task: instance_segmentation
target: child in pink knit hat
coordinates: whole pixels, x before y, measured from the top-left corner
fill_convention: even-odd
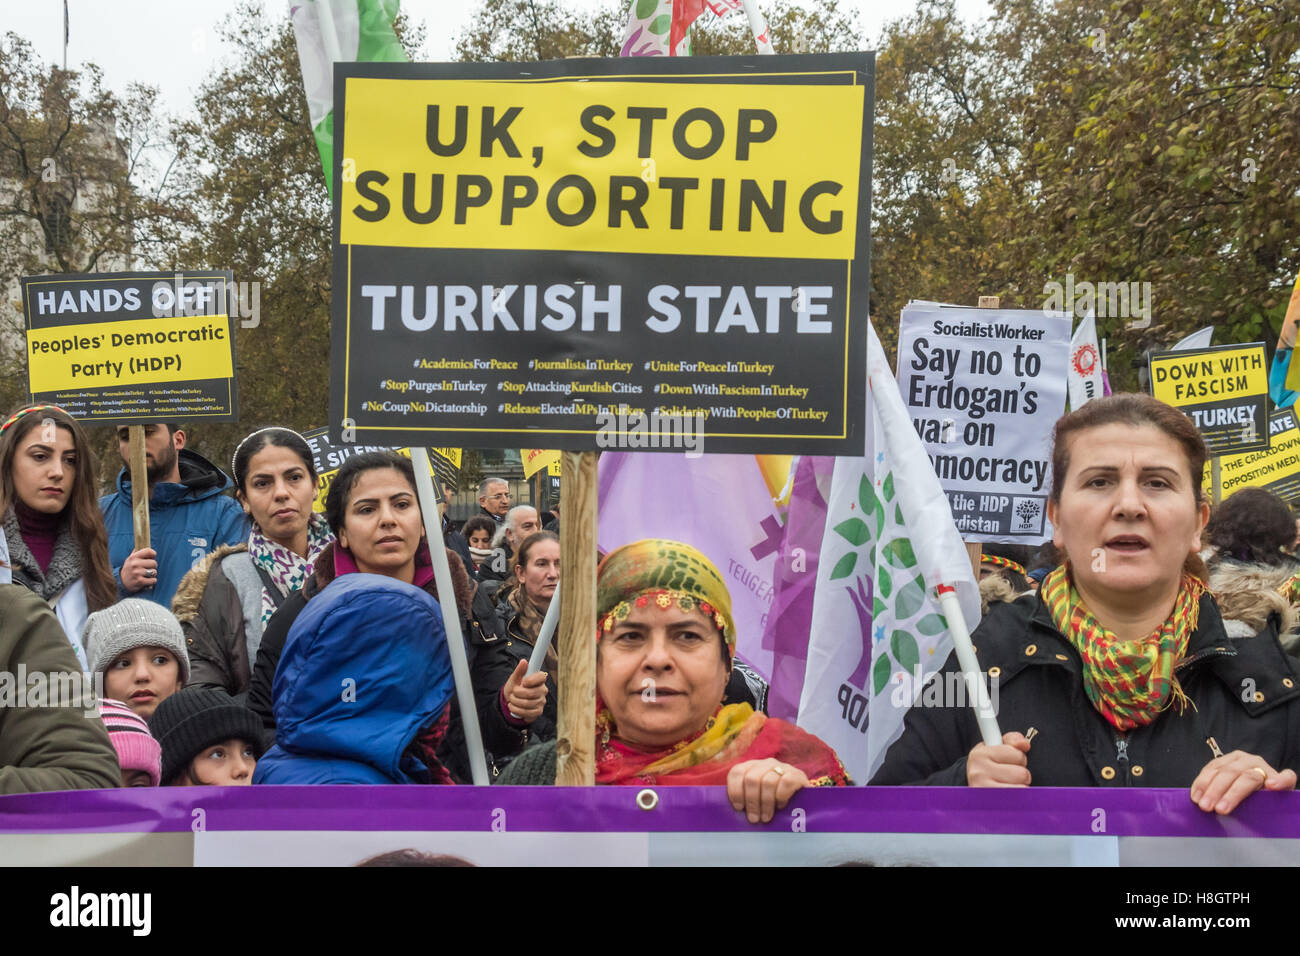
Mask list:
[[[100,703],[100,713],[119,760],[123,787],[156,787],[160,785],[161,769],[161,746],[152,735],[146,722],[127,705],[119,701],[103,698]]]

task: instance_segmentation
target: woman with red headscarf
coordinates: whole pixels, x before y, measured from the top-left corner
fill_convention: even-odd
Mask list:
[[[695,548],[679,542],[648,538],[610,552],[598,569],[596,784],[725,786],[734,809],[744,811],[751,822],[767,822],[804,786],[847,785],[846,771],[830,747],[793,725],[755,712],[748,703],[723,704],[737,641],[729,593],[717,568]],[[556,774],[554,741],[525,750],[504,772],[499,782],[507,784],[551,784]]]

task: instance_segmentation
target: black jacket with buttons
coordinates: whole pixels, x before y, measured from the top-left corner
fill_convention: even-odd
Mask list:
[[[1275,769],[1300,769],[1300,662],[1284,654],[1278,639],[1276,615],[1256,637],[1235,640],[1227,638],[1217,604],[1207,592],[1201,599],[1197,629],[1189,640],[1187,655],[1175,671],[1185,693],[1196,705],[1180,713],[1174,704],[1148,725],[1120,734],[1093,706],[1084,692],[1080,654],[1054,626],[1047,608],[1037,593],[993,606],[972,636],[981,669],[996,683],[997,720],[1002,733],[1038,729],[1027,758],[1032,785],[1065,787],[1118,786],[1187,789],[1214,755],[1206,739],[1213,737],[1224,754],[1237,750],[1259,755]],[[973,710],[952,693],[962,682],[946,675],[960,671],[953,654],[940,672],[944,693],[929,685],[907,715],[902,736],[890,749],[871,785],[966,785],[966,754],[981,741]]]

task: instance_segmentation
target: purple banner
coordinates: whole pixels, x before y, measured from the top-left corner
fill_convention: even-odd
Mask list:
[[[1114,837],[1210,837],[1300,839],[1300,794],[1256,793],[1228,818],[1204,813],[1192,805],[1186,790],[1064,789],[989,790],[961,788],[859,788],[806,790],[766,827],[752,827],[729,805],[721,788],[658,788],[652,810],[639,807],[637,787],[555,788],[521,787],[262,787],[127,789],[0,796],[0,834],[127,832],[152,833],[191,831],[197,811],[202,811],[206,831],[487,831],[504,810],[513,832],[739,832],[761,830],[790,832],[1075,835],[1103,834]]]

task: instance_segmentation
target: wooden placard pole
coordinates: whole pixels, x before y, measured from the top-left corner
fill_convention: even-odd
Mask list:
[[[149,505],[150,491],[148,479],[144,426],[131,424],[128,428],[129,442],[129,469],[132,486],[132,506],[134,541],[134,550],[150,548],[150,524]]]
[[[1218,455],[1211,458],[1211,489],[1212,501],[1215,506],[1219,505],[1221,498],[1221,459]]]
[[[563,592],[558,629],[558,721],[556,786],[594,786],[596,663],[597,467],[598,452],[566,452],[561,453],[561,479],[564,490],[564,519],[560,523]]]
[[[982,559],[982,543],[976,542],[967,542],[966,547],[976,583],[980,582],[980,574]],[[978,300],[978,307],[982,309],[996,309],[1000,307],[1000,296],[980,296]]]

